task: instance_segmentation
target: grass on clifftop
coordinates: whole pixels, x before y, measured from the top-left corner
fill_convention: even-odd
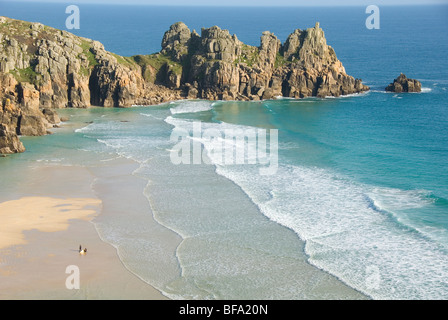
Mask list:
[[[118,63],[127,67],[131,69],[135,68],[136,64],[132,57],[127,57],[121,56],[117,54],[113,53],[111,53],[117,60]]]
[[[180,75],[182,74],[183,68],[182,64],[178,62],[172,60],[170,56],[158,53],[154,54],[148,55],[139,55],[133,56],[127,59],[131,59],[140,66],[142,67],[144,79],[152,83],[156,82],[158,75],[163,69],[165,67],[170,66],[170,70],[172,70],[175,74]],[[149,65],[152,68],[148,68]]]
[[[83,54],[86,56],[89,63],[89,67],[91,70],[95,66],[99,64],[100,63],[96,60],[95,55],[91,50],[91,44],[89,41],[85,40],[81,40],[81,45],[79,46],[83,49]],[[80,70],[83,75],[87,76],[90,74],[90,70],[89,70],[85,68],[81,67],[81,70]]]
[[[145,55],[138,55],[131,57],[135,62],[141,66],[146,65],[150,65],[157,70],[160,70],[163,65],[167,64],[172,66],[176,73],[181,73],[182,71],[182,66],[179,62],[174,61],[167,55],[156,53],[157,54]]]

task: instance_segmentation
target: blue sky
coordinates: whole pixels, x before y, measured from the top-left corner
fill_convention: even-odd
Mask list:
[[[39,0],[43,2],[55,2],[75,4],[78,3],[89,3],[128,4],[139,4],[162,5],[225,5],[230,6],[234,5],[255,6],[326,6],[330,5],[333,6],[352,5],[367,6],[372,4],[380,6],[383,5],[415,5],[438,4],[448,4],[448,0],[341,0],[337,1],[331,0],[253,0],[224,0],[220,1],[202,0],[188,0],[190,1],[181,0],[99,0]],[[21,0],[24,1],[31,1],[35,2],[38,0]],[[8,0],[12,2],[16,0]]]

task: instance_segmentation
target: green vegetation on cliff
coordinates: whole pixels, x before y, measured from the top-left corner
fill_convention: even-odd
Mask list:
[[[28,82],[34,85],[38,86],[41,84],[42,76],[34,71],[34,67],[32,66],[27,67],[27,68],[11,70],[10,72],[19,83],[22,82]]]
[[[88,41],[83,39],[80,46],[82,48],[83,52],[82,52],[87,58],[89,64],[89,68],[88,69],[84,67],[81,66],[80,70],[81,74],[86,75],[84,76],[89,76],[91,71],[95,66],[99,64],[98,60],[95,58],[95,54],[92,51],[91,44],[92,43]]]
[[[117,60],[118,63],[131,69],[132,69],[136,67],[136,63],[133,59],[132,57],[127,57],[121,56],[117,54],[113,53],[111,53]]]
[[[288,64],[292,63],[286,59],[280,52],[277,52],[276,57],[276,58],[274,66],[276,68],[278,68],[287,64]]]
[[[237,65],[240,63],[245,63],[247,66],[252,67],[259,61],[259,48],[244,44],[242,46],[242,52],[240,56],[234,61],[235,65]]]
[[[182,75],[183,67],[181,63],[174,61],[170,56],[166,54],[156,53],[157,54],[145,55],[139,55],[133,56],[127,59],[132,59],[132,61],[139,65],[142,69],[143,76],[146,82],[155,83],[165,76],[163,73],[166,73],[166,69],[169,69],[177,75]]]

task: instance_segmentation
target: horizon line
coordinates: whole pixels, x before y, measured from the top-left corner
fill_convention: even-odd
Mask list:
[[[221,3],[217,4],[210,3],[204,4],[199,4],[195,3],[189,4],[182,3],[182,4],[173,4],[168,3],[162,4],[138,2],[132,1],[126,2],[105,2],[98,0],[89,1],[63,0],[0,0],[0,2],[8,2],[15,3],[19,2],[26,3],[32,2],[34,3],[63,4],[86,5],[107,5],[130,6],[146,6],[169,7],[235,7],[242,8],[246,7],[253,8],[261,7],[266,8],[277,8],[306,7],[310,8],[315,7],[364,7],[368,4],[354,3],[336,4],[332,3],[324,4],[315,3],[311,4],[302,3],[298,4],[279,4],[275,5],[269,4],[225,4]],[[448,4],[437,1],[433,2],[425,3],[388,3],[375,4],[379,7],[398,7],[421,6],[447,6]]]

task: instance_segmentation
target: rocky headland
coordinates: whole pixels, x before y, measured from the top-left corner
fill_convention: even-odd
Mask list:
[[[107,51],[100,42],[78,36],[40,24],[0,17],[0,153],[23,152],[24,148],[19,139],[18,135],[45,135],[48,129],[60,122],[55,109],[68,107],[83,108],[91,106],[114,107],[129,107],[133,105],[151,105],[174,100],[187,99],[230,100],[251,100],[272,99],[280,96],[293,98],[337,96],[362,92],[370,89],[359,80],[347,75],[333,48],[327,44],[324,34],[318,23],[312,28],[294,31],[283,44],[273,33],[266,31],[261,36],[259,47],[243,44],[236,36],[216,26],[202,29],[200,35],[181,22],[173,24],[163,37],[161,51],[155,54],[123,57]]]

